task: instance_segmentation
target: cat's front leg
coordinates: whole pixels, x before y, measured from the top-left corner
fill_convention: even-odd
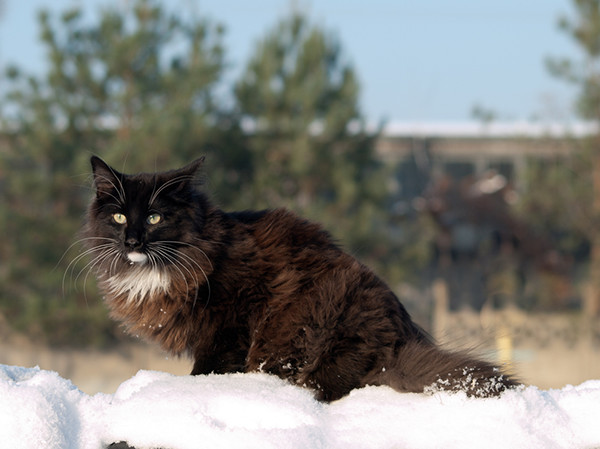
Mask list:
[[[196,375],[204,375],[209,374],[215,370],[212,368],[210,363],[209,362],[208,364],[206,359],[196,359],[193,366],[192,370],[190,374],[195,376]]]
[[[236,338],[227,338],[225,342],[221,342],[209,348],[205,348],[194,352],[194,363],[191,375],[204,375],[213,373],[218,374],[241,372],[246,372],[247,346],[242,339]]]
[[[192,370],[191,375],[225,374],[228,373],[245,372],[244,365],[227,357],[225,358],[218,356],[202,357],[195,360]]]

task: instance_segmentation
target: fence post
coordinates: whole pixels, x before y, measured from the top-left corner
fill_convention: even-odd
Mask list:
[[[448,319],[449,297],[448,287],[446,281],[438,277],[433,283],[432,288],[432,293],[434,301],[433,324],[432,328],[433,330],[434,338],[439,342],[446,336],[447,324]]]

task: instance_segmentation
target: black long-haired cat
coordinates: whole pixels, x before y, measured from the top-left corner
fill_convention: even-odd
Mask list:
[[[96,157],[91,160],[97,193],[89,209],[84,236],[94,257],[92,263],[112,316],[126,325],[130,332],[155,341],[170,353],[188,355],[194,359],[193,374],[260,371],[274,374],[295,384],[313,389],[318,400],[333,401],[364,385],[388,385],[399,391],[420,392],[432,385],[450,390],[464,390],[475,396],[496,395],[516,384],[492,365],[463,353],[443,351],[416,325],[390,288],[368,268],[340,249],[321,227],[282,209],[227,213],[215,207],[199,189],[196,181],[202,158],[179,170],[161,173],[128,175],[118,172]]]

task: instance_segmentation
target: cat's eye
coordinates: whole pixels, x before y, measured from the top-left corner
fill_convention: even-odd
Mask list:
[[[162,218],[160,214],[152,214],[147,217],[147,223],[151,225],[155,225],[159,223],[162,219]]]
[[[112,215],[112,217],[113,221],[118,224],[125,224],[127,221],[127,219],[125,215],[120,213],[116,213]]]

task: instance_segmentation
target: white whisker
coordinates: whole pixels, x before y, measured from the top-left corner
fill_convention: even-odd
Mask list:
[[[189,276],[195,280],[195,284],[198,285],[198,282],[194,272],[191,269],[191,267],[184,265],[177,257],[177,253],[170,248],[166,247],[162,247],[158,245],[152,245],[152,250],[157,254],[165,258],[175,266],[180,266],[187,272]]]
[[[125,204],[125,193],[122,182],[118,176],[111,170],[114,177],[117,181],[119,185],[117,186],[113,181],[113,180],[105,176],[99,176],[100,179],[102,179],[112,185],[117,193],[118,197],[115,197],[112,193],[104,192],[107,194],[120,204]]]
[[[160,243],[186,246],[196,250],[202,254],[205,258],[207,262],[210,266],[210,269],[213,270],[214,268],[210,259],[208,256],[202,249],[195,245],[190,244],[190,243],[179,241],[168,241],[162,240],[158,242],[155,243]],[[202,271],[202,269],[199,264],[198,266]],[[190,256],[188,256],[184,254],[184,256],[188,257]]]
[[[157,189],[153,192],[148,203],[148,205],[150,208],[160,193],[168,187],[181,182],[184,181],[193,179],[193,176],[185,175],[186,176],[181,176],[171,179],[163,184]]]
[[[104,249],[102,253],[97,256],[85,265],[79,272],[74,281],[77,282],[82,273],[87,270],[88,272],[100,264],[110,256],[118,252],[114,248],[110,247],[111,248]]]
[[[71,275],[71,281],[76,282],[80,275],[82,271],[86,269],[90,264],[88,263],[79,273],[73,281],[74,269],[77,264],[83,259],[88,256],[97,252],[101,252],[94,257],[93,261],[104,257],[104,252],[114,247],[115,241],[112,239],[98,238],[98,240],[107,240],[112,242],[103,244],[102,244],[86,250],[75,257],[68,265],[63,275],[62,283],[63,295],[65,291],[66,278],[70,271]],[[83,242],[83,241],[97,239],[95,238],[88,238],[84,239],[80,239],[69,247],[72,248],[75,244]]]
[[[117,264],[119,260],[121,257],[121,252],[119,251],[113,258],[113,259],[110,264],[108,270],[108,274],[109,276],[113,276],[117,274]]]
[[[112,242],[116,242],[114,239],[101,237],[86,237],[77,240],[70,245],[65,251],[57,263],[56,266],[58,266],[66,256],[72,248],[83,243],[83,242],[93,240],[107,240]]]
[[[205,308],[210,301],[211,291],[210,282],[205,270],[196,260],[182,251],[172,246],[175,244],[182,244],[199,250],[208,261],[210,263],[206,254],[201,250],[193,245],[188,244],[184,242],[168,241],[155,242],[150,245],[151,249],[159,255],[167,260],[171,265],[175,267],[184,278],[186,286],[189,292],[189,285],[183,274],[182,269],[186,271],[192,278],[195,284],[196,294],[194,298],[193,307],[195,307],[198,297],[200,283],[196,274],[199,270],[206,281],[207,293]]]
[[[154,245],[153,246],[153,251],[160,256],[165,259],[178,271],[186,285],[186,289],[189,293],[190,287],[187,278],[181,268],[185,270],[194,281],[196,288],[199,286],[198,280],[192,271],[178,261],[178,259],[168,251],[170,248],[160,248]]]
[[[98,262],[90,267],[87,271],[83,281],[84,289],[87,282],[87,280],[94,267],[101,264],[104,260],[108,259],[112,254],[113,258],[113,261],[119,258],[120,257],[120,253],[116,250],[115,250],[104,256],[102,260],[98,260]]]

